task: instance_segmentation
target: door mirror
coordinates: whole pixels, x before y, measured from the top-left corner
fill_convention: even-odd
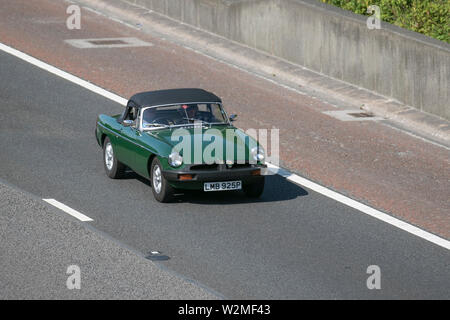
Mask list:
[[[235,114],[233,114],[229,116],[229,120],[231,121],[235,121],[237,117],[237,115]]]
[[[130,127],[134,125],[134,121],[132,120],[123,120],[122,124],[123,124],[124,127]]]

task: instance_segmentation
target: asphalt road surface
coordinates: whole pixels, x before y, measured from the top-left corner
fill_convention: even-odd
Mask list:
[[[104,173],[101,150],[94,137],[95,119],[99,113],[114,114],[121,111],[120,105],[7,54],[0,52],[0,178],[41,198],[53,198],[87,215],[95,221],[86,223],[144,254],[156,249],[169,258],[156,263],[207,286],[228,298],[237,299],[259,298],[264,299],[369,298],[450,298],[450,255],[449,251],[310,190],[304,189],[278,176],[269,176],[264,194],[260,200],[252,201],[240,193],[190,193],[180,196],[176,203],[162,204],[154,201],[149,183],[131,173],[123,180],[111,180]],[[372,265],[380,266],[381,273],[381,290],[367,289],[367,268]]]
[[[144,255],[132,249],[91,227],[65,215],[58,209],[47,204],[37,197],[16,188],[0,179],[0,299],[128,299],[215,299],[223,297],[196,282],[161,267],[146,259]]]

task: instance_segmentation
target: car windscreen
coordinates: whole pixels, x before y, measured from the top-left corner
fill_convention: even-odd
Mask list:
[[[193,104],[180,104],[167,106],[151,107],[144,110],[142,116],[142,125],[143,129],[171,126],[179,126],[188,125],[196,123],[219,124],[227,124],[228,122],[226,115],[221,105],[216,103],[197,103]]]

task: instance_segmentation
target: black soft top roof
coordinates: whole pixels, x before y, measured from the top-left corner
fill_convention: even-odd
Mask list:
[[[128,102],[128,106],[138,107],[139,108],[143,107],[163,105],[183,103],[189,104],[190,103],[211,102],[215,102],[222,103],[221,99],[212,93],[202,89],[190,88],[184,88],[182,89],[171,89],[155,91],[144,92],[138,93],[134,95],[130,98]]]

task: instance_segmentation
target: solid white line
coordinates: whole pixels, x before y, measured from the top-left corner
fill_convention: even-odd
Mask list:
[[[42,199],[46,202],[62,210],[72,216],[84,222],[92,221],[94,220],[85,215],[73,209],[54,199]]]
[[[346,205],[375,218],[385,222],[398,228],[435,244],[444,248],[450,251],[450,241],[437,236],[396,218],[354,200],[297,175],[269,163],[268,167],[273,171],[294,183],[305,187]],[[0,50],[11,54],[21,59],[83,87],[89,90],[105,97],[122,105],[126,105],[127,99],[107,91],[97,86],[63,71],[10,47],[0,43]]]
[[[51,73],[87,89],[104,97],[114,101],[122,105],[127,105],[127,100],[117,95],[91,83],[73,75],[48,64],[22,52],[1,43],[0,44],[0,50],[1,50],[23,60],[31,64],[47,71]]]

